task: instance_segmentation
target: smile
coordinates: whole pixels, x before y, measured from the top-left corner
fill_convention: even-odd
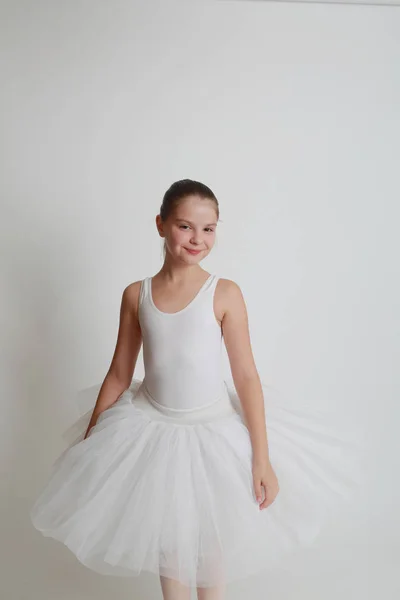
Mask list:
[[[199,254],[202,250],[193,250],[186,248],[185,249],[186,251],[193,255],[195,255]]]

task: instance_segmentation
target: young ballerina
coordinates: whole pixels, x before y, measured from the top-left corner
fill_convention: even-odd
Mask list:
[[[164,600],[189,600],[191,587],[196,587],[199,600],[223,600],[227,583],[270,567],[297,546],[312,543],[329,513],[347,499],[358,479],[349,468],[348,444],[334,435],[314,413],[293,411],[276,404],[259,378],[251,348],[246,307],[240,287],[234,282],[204,271],[199,264],[213,249],[219,217],[219,204],[211,189],[199,182],[184,179],[173,184],[165,194],[156,222],[159,235],[165,240],[165,260],[158,274],[127,285],[122,294],[117,342],[108,373],[92,401],[96,405],[79,419],[74,429],[80,433],[54,463],[50,479],[30,511],[34,526],[44,534],[65,543],[83,564],[99,573],[121,576],[138,576],[143,570],[159,575]],[[229,387],[222,374],[222,342],[228,353],[234,386]],[[143,380],[132,379],[142,343],[145,374]]]

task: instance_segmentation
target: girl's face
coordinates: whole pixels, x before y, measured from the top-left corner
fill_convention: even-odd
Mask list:
[[[161,235],[165,237],[166,245],[166,250],[174,259],[191,264],[197,263],[204,259],[210,252],[215,242],[217,222],[217,215],[214,202],[207,199],[202,199],[197,196],[189,196],[179,204],[163,224],[158,215],[157,218],[157,226]]]

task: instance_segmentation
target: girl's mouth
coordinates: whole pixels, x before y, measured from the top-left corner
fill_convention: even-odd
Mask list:
[[[185,248],[186,251],[193,255],[196,255],[200,253],[202,251],[200,250],[190,250],[192,249]]]

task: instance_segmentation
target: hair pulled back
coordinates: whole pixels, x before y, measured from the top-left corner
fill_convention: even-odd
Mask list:
[[[174,182],[168,189],[164,195],[160,209],[160,218],[165,222],[179,204],[187,197],[192,195],[200,197],[202,199],[208,199],[214,202],[217,216],[219,220],[219,206],[218,201],[211,189],[203,183],[194,180],[186,179],[185,179]]]
[[[162,221],[165,222],[172,213],[174,212],[175,208],[189,196],[193,195],[201,198],[210,200],[214,203],[217,216],[217,220],[219,220],[219,204],[216,197],[210,188],[201,182],[189,179],[184,179],[174,182],[168,189],[164,195],[160,209],[160,216]],[[164,239],[163,250],[164,256],[166,251],[166,243]]]

